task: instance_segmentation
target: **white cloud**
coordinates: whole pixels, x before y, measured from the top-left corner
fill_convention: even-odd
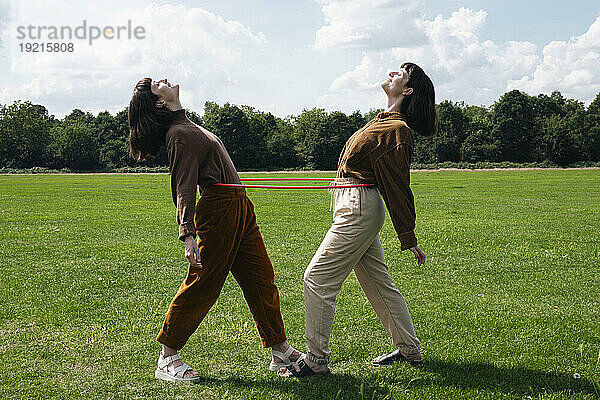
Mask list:
[[[419,24],[427,38],[426,43],[407,43],[401,46],[390,46],[384,49],[372,49],[367,46],[363,47],[363,58],[356,67],[344,73],[333,81],[329,88],[329,93],[320,98],[331,108],[340,108],[347,111],[359,108],[364,109],[380,106],[385,98],[379,86],[389,69],[398,68],[402,62],[409,61],[419,64],[432,79],[436,87],[436,100],[450,99],[457,101],[463,100],[471,104],[490,104],[507,90],[509,81],[531,74],[541,61],[537,46],[531,43],[511,41],[501,44],[489,40],[481,41],[479,31],[484,26],[487,15],[486,11],[461,8],[446,18],[440,15],[431,20],[422,20]],[[574,75],[573,79],[586,79],[583,77]],[[376,98],[374,104],[365,102]]]
[[[466,65],[480,66],[485,63],[485,55],[477,35],[480,28],[484,25],[487,14],[484,10],[476,11],[469,9],[461,8],[446,19],[439,15],[432,21],[424,21],[425,30],[429,39],[429,43],[440,64],[444,65],[447,70],[453,71]]]
[[[352,70],[345,73],[333,81],[329,88],[329,93],[320,96],[319,103],[323,104],[337,110],[342,110],[346,112],[351,112],[358,109],[365,110],[381,106],[380,84],[384,79],[383,77],[385,72],[382,68],[383,63],[379,59],[374,61],[371,55],[364,54],[360,63]]]
[[[600,17],[598,17],[584,34],[571,38],[567,41],[553,41],[546,45],[542,51],[543,59],[535,68],[531,74],[527,74],[519,79],[508,80],[508,88],[517,88],[534,94],[541,93],[549,93],[555,90],[560,90],[566,97],[574,97],[589,102],[600,92]]]
[[[0,0],[0,30],[5,29],[5,25],[9,22],[10,12],[10,6],[7,0]],[[0,35],[0,48],[4,47],[3,39]]]
[[[72,2],[54,2],[50,5],[39,0],[30,0],[13,7],[14,16],[2,34],[12,47],[11,73],[24,73],[31,78],[21,85],[5,85],[0,92],[0,103],[18,99],[27,99],[44,104],[52,104],[58,114],[68,112],[74,107],[99,111],[112,104],[117,111],[127,105],[136,82],[143,77],[167,77],[173,82],[181,82],[183,105],[202,111],[203,101],[219,99],[224,87],[231,86],[244,68],[246,56],[267,43],[264,34],[255,32],[237,21],[229,21],[200,7],[188,8],[181,5],[162,5],[152,4],[124,9],[125,3],[114,1],[111,6],[82,6]],[[73,27],[81,25],[84,18],[89,26],[126,25],[129,19],[134,26],[142,25],[147,33],[145,39],[96,40],[91,46],[84,41],[74,41],[75,49],[74,53],[21,53],[17,51],[16,27],[22,25],[69,25]]]
[[[420,24],[422,17],[421,9],[423,4],[423,0],[410,0],[400,3],[395,0],[317,0],[321,6],[327,25],[321,27],[316,34],[315,48],[322,50],[339,46],[382,48],[424,42],[426,39]]]
[[[316,106],[347,111],[382,106],[386,99],[379,86],[389,70],[398,68],[403,61],[412,61],[422,66],[435,82],[437,99],[463,100],[471,104],[490,104],[513,87],[535,94],[559,89],[567,96],[589,101],[600,91],[600,23],[597,19],[585,34],[540,46],[520,41],[500,42],[481,37],[489,14],[484,10],[461,8],[448,15],[424,19],[425,0],[315,0],[325,22],[315,30],[310,12],[298,18],[298,31],[309,25],[316,36],[307,32],[297,36],[309,41],[305,46],[294,42],[294,49],[289,47],[278,25],[291,22],[277,19],[277,23],[255,22],[270,35],[269,39],[248,24],[256,19],[241,12],[228,20],[201,7],[150,3],[144,0],[105,0],[101,2],[24,0],[10,3],[10,19],[3,15],[0,1],[0,42],[6,46],[0,50],[0,71],[3,75],[0,91],[0,103],[8,103],[15,99],[30,100],[46,105],[52,113],[60,115],[76,107],[95,112],[106,109],[112,112],[123,109],[128,103],[134,85],[142,76],[165,77],[182,85],[182,105],[201,112],[205,100],[262,106],[281,115],[300,112],[302,108]],[[77,52],[73,54],[22,54],[15,50],[15,30],[17,25],[80,25],[83,19],[98,26],[127,24],[127,19],[146,28],[146,40],[97,40],[92,46],[76,41]]]
[[[362,59],[359,65],[358,65],[352,70],[335,79],[329,89],[334,90],[353,88],[360,91],[371,90],[378,87],[377,80],[382,78],[377,72],[378,69],[369,56],[365,54]]]

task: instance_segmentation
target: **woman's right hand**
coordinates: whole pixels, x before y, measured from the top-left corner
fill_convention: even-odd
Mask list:
[[[185,257],[189,262],[191,266],[198,267],[202,267],[201,260],[200,251],[197,243],[192,235],[185,236]]]
[[[426,258],[424,253],[417,244],[416,246],[410,248],[410,251],[414,254],[416,259],[419,266],[425,263],[425,258]]]

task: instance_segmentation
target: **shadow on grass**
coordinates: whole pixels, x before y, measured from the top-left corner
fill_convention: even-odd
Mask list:
[[[294,398],[305,400],[326,399],[369,399],[373,398],[384,399],[389,393],[389,388],[377,378],[359,378],[351,375],[341,374],[333,374],[328,376],[316,376],[298,380],[294,378],[281,378],[277,380],[254,380],[241,378],[205,378],[196,384],[199,385],[220,386],[258,391],[259,396],[262,389],[266,395],[259,398],[272,398],[272,391],[289,394]]]
[[[416,373],[406,374],[402,367],[392,366],[361,376],[346,374],[336,374],[306,378],[301,380],[287,378],[256,380],[241,378],[204,378],[198,385],[218,386],[240,388],[258,391],[278,391],[299,399],[383,399],[390,394],[392,385],[394,392],[418,390],[420,392],[431,390],[434,398],[440,390],[451,389],[486,391],[518,396],[528,395],[533,396],[560,392],[564,394],[576,394],[600,398],[598,384],[585,377],[575,380],[571,374],[545,372],[522,368],[501,368],[490,364],[467,362],[461,363],[436,360],[430,360]]]
[[[485,389],[509,394],[534,395],[556,392],[567,392],[575,394],[590,395],[594,397],[599,397],[599,387],[587,377],[576,379],[571,374],[546,372],[519,367],[511,368],[502,368],[490,364],[467,362],[461,363],[436,360],[429,360],[424,366],[425,377],[414,386],[421,385],[447,387],[458,387],[468,389]]]

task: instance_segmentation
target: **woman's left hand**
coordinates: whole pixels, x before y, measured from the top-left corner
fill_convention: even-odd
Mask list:
[[[426,256],[425,255],[418,245],[415,246],[410,248],[410,251],[414,254],[416,259],[419,266],[425,263]]]

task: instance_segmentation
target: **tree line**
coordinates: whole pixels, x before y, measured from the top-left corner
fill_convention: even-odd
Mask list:
[[[443,101],[437,105],[439,127],[437,135],[432,138],[415,137],[414,163],[423,164],[447,162],[480,162],[549,163],[565,166],[580,162],[600,162],[600,93],[587,108],[581,101],[566,98],[559,92],[531,96],[517,90],[504,93],[491,107],[466,105],[462,102]],[[328,112],[320,108],[304,110],[298,115],[280,118],[249,106],[206,102],[202,116],[191,110],[187,110],[188,117],[194,122],[204,126],[222,139],[238,170],[320,169],[335,170],[341,148],[349,137],[382,110],[373,109],[362,115],[358,110],[349,115],[339,111]],[[128,137],[127,108],[113,115],[104,110],[96,115],[76,109],[61,119],[54,118],[44,106],[16,100],[12,105],[0,105],[0,168],[23,169],[37,167],[78,171],[108,171],[139,165],[128,156]],[[164,147],[157,155],[142,165],[149,167],[168,166],[168,159]]]

